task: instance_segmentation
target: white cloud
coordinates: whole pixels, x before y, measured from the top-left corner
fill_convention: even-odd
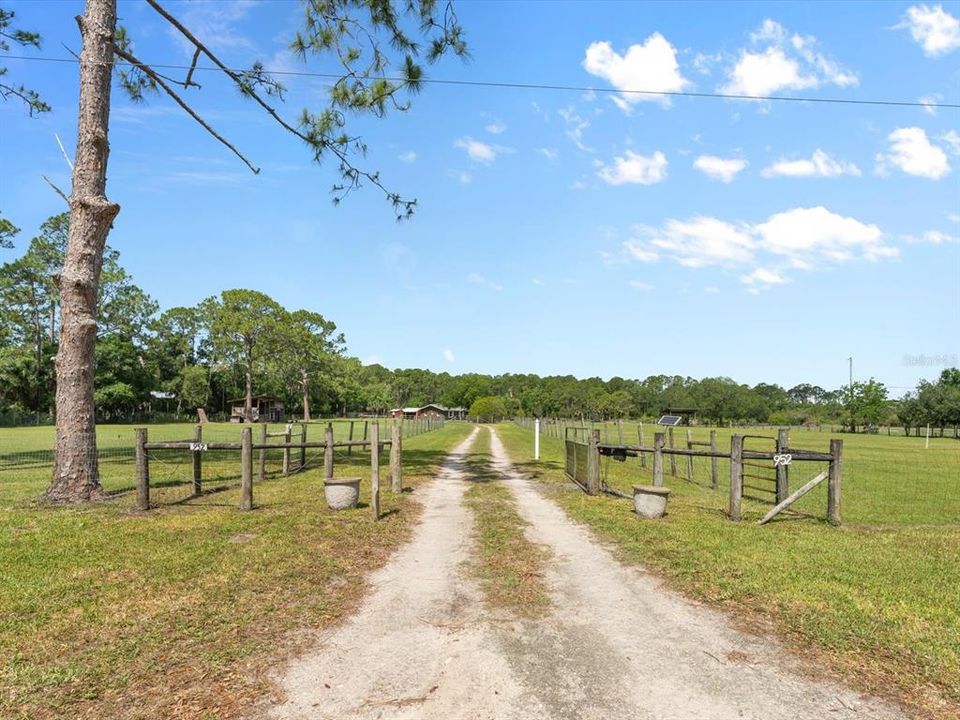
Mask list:
[[[236,25],[246,18],[249,10],[257,4],[258,0],[215,0],[217,1],[194,2],[189,3],[179,18],[183,25],[189,28],[194,36],[214,52],[232,49],[252,49],[254,45],[251,39],[238,30]],[[176,43],[180,45],[187,57],[192,57],[196,47],[172,26],[167,29]]]
[[[844,262],[858,256],[870,260],[895,256],[897,251],[883,243],[883,234],[878,226],[863,223],[856,219],[835,214],[821,206],[809,208],[797,208],[772,215],[766,222],[755,226],[754,230],[759,239],[759,244],[765,251],[799,261],[804,265],[812,267],[816,260]]]
[[[447,363],[453,363],[455,360],[455,356],[453,352],[450,348],[444,348],[442,351],[442,355],[444,359]]]
[[[554,148],[538,148],[537,152],[541,154],[549,160],[556,161],[559,157],[559,151]]]
[[[485,126],[486,131],[490,133],[499,135],[506,131],[507,127],[502,121],[497,120]]]
[[[615,157],[612,166],[602,166],[596,174],[609,185],[636,184],[648,185],[657,183],[665,179],[668,162],[666,156],[660,151],[656,151],[650,156],[644,156],[627,149],[625,157]]]
[[[583,131],[590,127],[590,123],[578,115],[572,107],[562,108],[558,111],[559,116],[564,120],[567,126],[566,133],[567,137],[572,141],[577,148],[584,152],[593,152],[593,149],[586,145],[583,141]]]
[[[730,265],[750,262],[753,256],[754,242],[747,229],[710,217],[698,216],[686,221],[670,219],[660,228],[641,226],[633,228],[637,237],[627,243],[628,253],[639,260],[645,251],[653,257],[664,254],[685,267],[701,267],[711,265]]]
[[[903,239],[911,243],[926,243],[934,245],[955,244],[960,242],[960,237],[955,236],[936,230],[927,230],[919,237],[909,235],[903,236]]]
[[[720,92],[737,95],[758,96],[768,95],[784,90],[799,90],[817,87],[824,83],[844,87],[858,84],[858,77],[852,72],[847,70],[815,49],[817,41],[813,36],[790,35],[783,26],[768,18],[755,33],[751,33],[751,41],[755,46],[765,44],[765,48],[752,50],[742,49],[736,62],[727,72],[727,82],[719,88]]]
[[[455,140],[454,146],[465,150],[470,158],[474,161],[489,165],[494,161],[501,150],[496,146],[478,141],[468,136]]]
[[[657,228],[644,225],[633,227],[633,237],[622,244],[626,258],[650,264],[664,257],[686,267],[751,268],[740,280],[754,289],[763,289],[788,282],[787,270],[815,270],[823,266],[861,260],[872,262],[897,257],[898,249],[886,243],[885,236],[877,226],[818,207],[796,208],[775,214],[758,224],[728,222],[713,217],[697,216],[687,220],[669,219]],[[931,242],[937,238],[929,235],[926,241]]]
[[[721,158],[716,156],[706,155],[701,155],[694,161],[693,166],[711,178],[719,180],[725,183],[730,183],[735,177],[739,173],[747,167],[748,163],[746,160],[735,158]]]
[[[768,288],[777,285],[789,282],[789,280],[777,271],[768,268],[758,267],[751,272],[740,277],[740,281],[745,284],[753,287]]]
[[[935,116],[938,110],[937,105],[942,101],[943,97],[940,93],[932,93],[918,98],[918,101],[924,106],[924,110],[927,114]]]
[[[950,130],[937,137],[938,139],[946,143],[951,152],[954,154],[960,155],[960,133],[954,130]]]
[[[398,157],[402,162],[410,164],[415,162],[417,157],[416,152],[412,151],[407,151],[399,155]]]
[[[531,282],[535,285],[538,286],[545,286],[546,284],[542,279],[538,278],[533,278]]]
[[[909,127],[895,129],[887,138],[890,145],[888,153],[880,153],[876,156],[877,172],[882,175],[887,174],[891,166],[898,168],[903,172],[912,175],[937,180],[949,174],[951,170],[946,153],[938,146],[930,142],[924,129],[917,127]]]
[[[627,283],[630,287],[638,290],[644,292],[650,292],[654,290],[654,286],[648,283],[642,281],[636,280],[631,280]]]
[[[467,282],[474,285],[485,287],[498,292],[503,290],[502,286],[490,280],[480,273],[473,272],[467,275]]]
[[[680,72],[675,49],[660,33],[655,32],[646,39],[644,43],[631,45],[623,55],[618,54],[608,41],[591,42],[586,51],[583,66],[588,73],[605,79],[620,91],[634,90],[654,92],[677,92],[683,90],[691,84]],[[668,96],[621,92],[616,98],[621,109],[628,110],[630,105],[644,101],[659,101],[665,105],[670,103]]]
[[[833,177],[848,175],[859,177],[862,173],[855,164],[837,160],[818,148],[814,152],[811,158],[793,160],[781,159],[764,169],[761,174],[766,178],[779,177]]]
[[[922,46],[924,54],[931,57],[947,54],[960,48],[960,21],[940,6],[915,5],[908,8],[906,15],[895,29],[908,29],[913,39]]]
[[[447,174],[451,177],[455,178],[459,183],[465,185],[471,183],[473,179],[473,175],[468,172],[461,170],[448,170]]]

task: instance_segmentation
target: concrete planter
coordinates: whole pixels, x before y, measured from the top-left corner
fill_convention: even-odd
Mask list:
[[[344,478],[329,478],[324,480],[324,491],[326,502],[331,510],[342,510],[356,507],[358,503],[361,478],[357,477],[348,477]]]
[[[651,519],[659,519],[665,514],[668,498],[670,494],[670,489],[662,487],[641,485],[634,485],[633,493],[635,512],[640,516]]]

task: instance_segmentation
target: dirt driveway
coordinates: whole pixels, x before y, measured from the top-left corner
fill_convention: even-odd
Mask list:
[[[318,639],[314,650],[285,667],[277,680],[287,700],[269,711],[269,717],[286,720],[322,718],[569,719],[733,720],[742,718],[798,720],[904,718],[897,709],[831,683],[810,680],[775,642],[738,632],[718,613],[679,597],[641,569],[623,566],[583,527],[570,522],[566,515],[512,468],[496,433],[478,429],[453,451],[438,477],[419,493],[426,511],[413,539],[372,580],[372,591],[354,618]],[[513,495],[531,541],[548,547],[552,555],[547,568],[553,610],[543,619],[521,621],[492,617],[485,611],[480,591],[464,567],[472,553],[472,518],[462,499],[468,483],[463,466],[478,432],[489,432],[494,469]]]

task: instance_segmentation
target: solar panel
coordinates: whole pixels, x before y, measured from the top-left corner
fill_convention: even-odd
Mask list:
[[[657,422],[658,425],[669,426],[675,426],[679,425],[682,421],[682,417],[677,415],[663,415]]]

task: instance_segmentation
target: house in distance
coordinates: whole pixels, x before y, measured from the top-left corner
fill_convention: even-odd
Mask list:
[[[275,397],[263,395],[252,397],[252,422],[285,422],[285,408],[283,402]],[[245,422],[245,415],[244,411],[245,399],[241,398],[229,401],[230,411],[230,422],[239,423]]]
[[[451,420],[463,420],[466,416],[467,410],[462,407],[448,407],[434,403],[430,403],[421,407],[414,407],[396,408],[389,411],[389,416],[393,418],[418,419],[433,418]]]

